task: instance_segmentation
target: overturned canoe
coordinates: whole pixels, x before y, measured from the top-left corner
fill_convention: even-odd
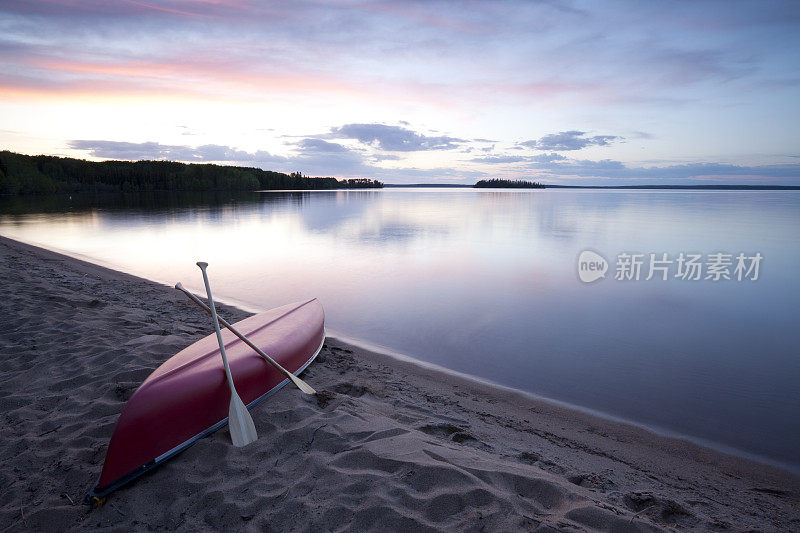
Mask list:
[[[125,405],[112,435],[101,474],[96,486],[87,495],[87,501],[95,502],[227,424],[230,395],[215,334],[211,334],[186,348],[162,364],[142,383]],[[286,305],[258,314],[233,324],[236,329],[291,373],[299,374],[310,364],[319,352],[324,341],[324,313],[321,305],[316,299]],[[224,328],[222,335],[229,364],[238,394],[249,409],[276,392],[290,381],[231,332]]]

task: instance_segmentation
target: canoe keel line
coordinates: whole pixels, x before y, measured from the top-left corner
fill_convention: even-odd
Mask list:
[[[85,503],[100,504],[106,496],[193,445],[197,441],[224,427],[228,422],[227,408],[230,396],[215,334],[211,334],[181,351],[157,368],[131,396],[120,415],[109,444],[102,472],[95,487],[86,494]],[[309,301],[290,304],[255,315],[234,324],[240,332],[292,374],[297,375],[304,371],[321,351],[325,338],[323,308],[315,298]],[[242,399],[249,411],[291,382],[230,331],[224,330],[223,339],[232,374]]]

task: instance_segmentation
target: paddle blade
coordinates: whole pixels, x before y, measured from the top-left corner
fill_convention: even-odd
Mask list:
[[[238,395],[233,392],[229,409],[229,416],[228,421],[230,433],[233,445],[237,447],[243,447],[257,440],[258,438],[252,417],[244,404]]]
[[[301,391],[306,394],[313,395],[317,392],[309,385],[304,381],[297,377],[291,374],[289,374],[290,379],[297,388]]]

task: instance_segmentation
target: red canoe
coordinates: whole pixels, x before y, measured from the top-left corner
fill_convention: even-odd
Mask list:
[[[86,497],[95,502],[227,424],[230,395],[215,334],[211,334],[186,348],[162,364],[137,389],[124,407],[111,438],[102,471],[96,486]],[[258,314],[234,324],[235,328],[290,372],[298,375],[310,364],[319,352],[324,341],[324,313],[321,305],[315,298],[309,301],[293,303]],[[273,394],[290,381],[226,328],[222,334],[228,360],[238,394],[249,409]]]

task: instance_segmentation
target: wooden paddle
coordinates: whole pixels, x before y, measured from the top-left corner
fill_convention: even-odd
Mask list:
[[[219,345],[225,372],[231,395],[229,410],[228,425],[232,441],[235,447],[242,447],[253,442],[258,438],[252,417],[236,391],[227,359],[223,341],[206,270],[208,263],[198,261],[197,266],[201,269],[207,293],[212,319]]]
[[[296,387],[304,393],[312,395],[317,393],[314,389],[304,381],[287,370],[278,363],[249,340],[222,317],[217,316],[219,323],[223,325],[249,346],[257,353],[289,379]],[[194,295],[184,288],[180,282],[175,285],[175,288],[183,293],[196,304],[210,314],[212,310]]]

